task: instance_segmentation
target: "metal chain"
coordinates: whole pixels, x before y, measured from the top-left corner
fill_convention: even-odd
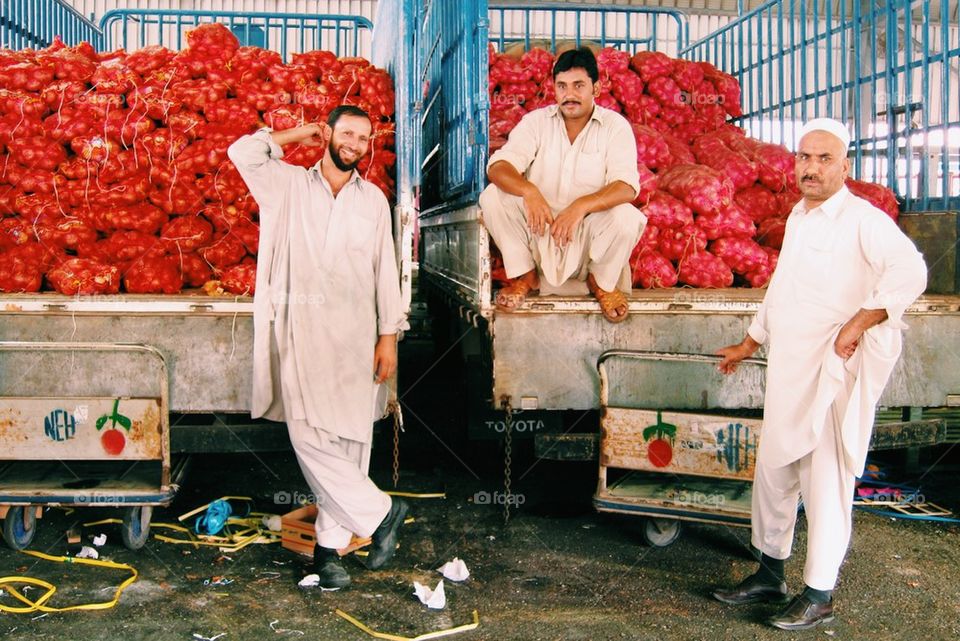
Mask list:
[[[399,480],[399,445],[400,433],[403,429],[403,422],[402,411],[398,401],[393,404],[392,411],[394,422],[393,445],[393,475],[392,477],[394,489],[397,488]]]
[[[511,477],[512,471],[512,435],[514,418],[512,408],[508,397],[504,397],[502,401],[502,406],[505,412],[504,466],[504,522],[505,526],[509,522],[510,514],[510,506],[512,499],[512,481]]]

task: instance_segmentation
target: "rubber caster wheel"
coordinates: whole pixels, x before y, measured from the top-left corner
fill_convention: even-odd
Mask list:
[[[3,522],[3,537],[7,544],[14,550],[22,550],[29,546],[36,533],[36,514],[34,506],[10,506]]]
[[[667,547],[676,541],[681,532],[681,520],[649,518],[645,520],[641,533],[643,539],[646,544],[652,547]]]
[[[125,510],[123,518],[121,535],[124,545],[131,550],[138,550],[144,546],[148,540],[150,528],[150,522],[153,510],[152,506],[136,506]]]

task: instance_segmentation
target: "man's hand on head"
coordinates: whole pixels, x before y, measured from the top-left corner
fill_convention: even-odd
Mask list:
[[[329,125],[325,123],[312,123],[298,127],[285,130],[272,132],[271,136],[275,143],[281,146],[289,144],[300,144],[310,147],[324,147],[328,144],[332,133]]]

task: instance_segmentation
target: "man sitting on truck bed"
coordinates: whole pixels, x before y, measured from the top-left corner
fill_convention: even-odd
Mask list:
[[[854,483],[863,470],[875,416],[875,407],[901,352],[902,313],[926,288],[926,266],[913,244],[887,215],[847,190],[849,133],[841,122],[823,118],[811,121],[802,129],[795,165],[799,189],[804,197],[790,214],[778,265],[758,311],[741,344],[721,348],[720,370],[730,374],[738,362],[752,355],[762,343],[769,343],[763,423],[756,462],[752,498],[752,544],[762,552],[759,570],[733,588],[714,591],[714,598],[729,604],[788,601],[783,562],[791,554],[798,502],[802,496],[807,525],[807,552],[803,575],[805,589],[768,623],[784,630],[806,629],[834,618],[832,592],[851,537]]]
[[[367,474],[374,421],[381,416],[386,400],[385,380],[395,372],[397,333],[407,327],[401,299],[388,202],[378,187],[360,177],[355,168],[368,150],[372,122],[364,111],[354,106],[340,106],[331,112],[325,125],[315,123],[272,133],[267,129],[239,138],[227,152],[259,205],[261,236],[254,305],[254,358],[252,416],[286,422],[296,456],[318,505],[314,567],[321,587],[334,590],[351,582],[337,551],[348,546],[353,534],[374,539],[367,561],[371,569],[379,568],[395,554],[398,530],[407,512],[407,504],[380,491]],[[327,148],[323,158],[309,170],[283,162],[281,146],[293,143]]]
[[[628,260],[643,231],[647,218],[631,204],[639,190],[636,149],[631,126],[620,114],[594,104],[600,90],[597,62],[592,52],[586,47],[562,53],[552,68],[557,105],[528,112],[510,134],[507,143],[489,159],[487,174],[491,183],[479,198],[484,224],[501,251],[509,283],[497,293],[496,306],[505,312],[517,309],[528,295],[539,293],[542,285],[558,287],[571,278],[585,280],[606,319],[615,323],[625,320],[629,311],[627,295],[632,287]]]

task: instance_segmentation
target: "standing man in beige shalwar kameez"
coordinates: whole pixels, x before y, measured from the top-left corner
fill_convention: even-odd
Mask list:
[[[728,373],[766,342],[769,347],[764,415],[752,496],[752,544],[762,552],[760,569],[733,588],[714,591],[714,597],[725,603],[786,602],[789,596],[784,578],[784,561],[791,553],[799,497],[803,500],[808,529],[807,555],[803,574],[805,589],[768,623],[784,630],[806,629],[833,619],[832,593],[851,537],[854,482],[864,469],[877,403],[901,351],[902,313],[926,288],[926,267],[916,248],[889,217],[847,189],[849,133],[839,121],[817,118],[803,128],[796,157],[796,174],[803,197],[789,216],[780,260],[760,308],[742,344],[721,348],[720,370]]]
[[[375,570],[392,557],[408,505],[380,491],[368,476],[373,422],[382,415],[386,400],[385,382],[397,368],[397,333],[407,326],[402,309],[389,206],[380,189],[360,177],[355,168],[368,150],[372,126],[366,113],[355,107],[339,107],[331,113],[326,124],[312,124],[273,133],[267,128],[237,140],[227,151],[260,207],[261,236],[254,307],[254,382],[251,415],[285,422],[302,471],[318,503],[314,568],[326,590],[344,587],[351,581],[336,552],[349,544],[352,534],[373,538],[367,566]],[[283,162],[282,145],[326,146],[324,158],[309,170]]]
[[[500,250],[510,283],[499,291],[495,303],[503,312],[518,308],[528,296],[547,288],[558,288],[570,279],[584,281],[597,299],[604,317],[611,322],[625,321],[629,312],[627,296],[632,286],[628,260],[643,231],[646,217],[631,204],[640,189],[634,135],[628,121],[617,113],[594,104],[600,90],[596,59],[588,48],[565,51],[558,58],[553,69],[557,105],[534,110],[525,116],[511,132],[507,143],[489,158],[487,174],[491,183],[479,197],[484,224]]]

